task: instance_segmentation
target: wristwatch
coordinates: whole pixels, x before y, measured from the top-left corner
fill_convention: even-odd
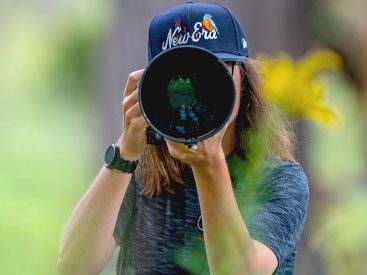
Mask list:
[[[125,173],[133,173],[135,170],[139,162],[138,160],[134,161],[124,160],[126,159],[121,158],[120,153],[119,147],[117,145],[113,144],[112,143],[107,149],[104,160],[104,164],[107,168],[112,169],[117,169]]]

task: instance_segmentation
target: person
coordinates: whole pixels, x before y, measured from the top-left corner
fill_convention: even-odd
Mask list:
[[[97,274],[103,270],[116,247],[120,247],[116,274],[282,274],[293,274],[298,244],[306,219],[309,195],[307,178],[300,164],[295,160],[293,150],[293,135],[284,118],[261,92],[261,80],[256,62],[249,58],[246,34],[238,20],[228,8],[219,4],[188,2],[161,12],[152,20],[149,31],[148,54],[150,61],[161,52],[176,46],[193,45],[209,50],[227,65],[235,83],[236,99],[233,111],[227,124],[215,135],[199,143],[196,150],[191,150],[185,145],[168,140],[158,145],[147,144],[146,130],[148,125],[142,114],[138,100],[138,84],[145,70],[134,71],[129,76],[124,90],[122,106],[123,122],[122,133],[115,145],[109,147],[106,158],[118,158],[120,167],[112,167],[107,164],[102,167],[97,177],[79,202],[65,227],[58,260],[58,267],[61,274]],[[253,159],[261,151],[265,155],[265,168],[256,181],[255,188],[249,187],[250,179],[245,179],[229,165],[232,161]],[[265,133],[259,147],[251,133],[256,131]]]

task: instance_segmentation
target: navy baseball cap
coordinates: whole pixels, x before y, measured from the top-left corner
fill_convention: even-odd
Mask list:
[[[166,10],[156,15],[150,24],[148,42],[148,58],[149,62],[157,55],[166,50],[179,46],[191,45],[207,49],[218,57],[221,61],[242,61],[249,57],[246,34],[238,20],[229,9],[222,5],[214,3],[199,2],[195,3],[190,1],[184,4]]]

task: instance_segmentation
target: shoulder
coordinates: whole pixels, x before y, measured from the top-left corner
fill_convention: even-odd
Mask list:
[[[272,189],[286,190],[295,192],[296,191],[304,194],[308,198],[309,191],[308,184],[308,180],[303,168],[301,164],[295,162],[290,160],[279,160],[281,161],[271,162],[266,168],[264,173],[263,184],[270,185]]]
[[[309,202],[309,189],[307,177],[303,169],[301,164],[287,160],[283,160],[277,165],[272,167],[268,167],[263,179],[258,187],[260,204],[262,204],[276,212],[280,215],[284,217],[284,224],[288,225],[287,227],[292,228],[292,232],[301,232],[307,213]],[[279,216],[277,218],[279,221]]]

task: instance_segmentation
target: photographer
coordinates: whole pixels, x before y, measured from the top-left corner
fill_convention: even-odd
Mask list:
[[[298,243],[303,230],[308,204],[308,188],[307,179],[301,167],[293,157],[292,133],[286,129],[281,117],[264,97],[261,91],[261,83],[255,62],[249,59],[245,33],[235,16],[226,8],[217,4],[189,2],[162,12],[154,18],[149,29],[149,60],[168,49],[184,45],[194,45],[209,50],[228,66],[235,84],[236,97],[233,111],[226,125],[213,136],[198,143],[196,151],[189,149],[186,145],[165,139],[163,143],[156,145],[147,144],[146,129],[148,125],[142,114],[138,99],[138,84],[145,70],[134,71],[128,78],[123,95],[122,109],[124,121],[122,133],[116,144],[108,149],[106,158],[117,157],[123,165],[119,167],[104,166],[97,177],[79,203],[68,221],[62,241],[58,264],[61,274],[96,274],[102,271],[117,245],[121,247],[116,274],[208,274],[282,274],[293,274]],[[280,159],[278,166],[270,165],[258,185],[257,202],[244,216],[236,200],[235,177],[227,162],[237,157],[246,160],[252,149],[248,139],[250,131],[269,125],[269,120],[277,121],[276,126],[266,129],[266,159]],[[201,251],[204,260],[195,272],[189,269],[193,251]],[[185,249],[181,259],[174,258],[179,247]]]

